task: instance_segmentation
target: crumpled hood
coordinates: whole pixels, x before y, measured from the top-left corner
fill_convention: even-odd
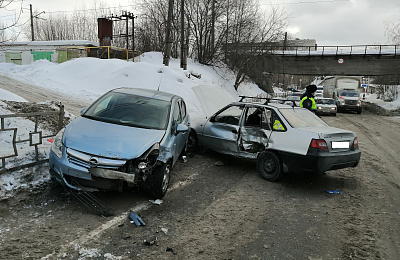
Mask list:
[[[93,120],[82,117],[78,117],[67,126],[63,136],[63,143],[67,148],[71,148],[82,152],[104,157],[119,159],[133,159],[140,156],[154,144],[161,141],[165,133],[165,130],[159,130],[139,128],[108,123]]]

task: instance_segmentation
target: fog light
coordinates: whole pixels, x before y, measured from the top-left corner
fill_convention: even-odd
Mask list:
[[[147,163],[145,162],[141,162],[138,164],[138,168],[141,169],[141,170],[146,168],[147,167]]]

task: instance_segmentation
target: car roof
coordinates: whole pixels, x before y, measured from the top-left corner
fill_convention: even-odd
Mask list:
[[[296,106],[292,107],[292,105],[276,103],[272,102],[268,102],[268,104],[266,104],[258,102],[245,102],[241,101],[243,102],[232,102],[231,105],[244,105],[253,106],[253,105],[265,107],[281,109],[284,108],[299,108],[303,109],[303,108]],[[285,101],[285,99],[284,99],[281,101]]]
[[[175,97],[180,97],[174,94],[156,90],[148,89],[137,88],[121,87],[123,88],[119,88],[111,90],[110,92],[118,92],[122,93],[135,95],[150,98],[152,98],[165,101],[170,101]]]

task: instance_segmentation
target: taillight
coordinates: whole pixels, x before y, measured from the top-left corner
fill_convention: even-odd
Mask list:
[[[356,138],[355,136],[353,143],[353,149],[357,149],[359,147],[358,142],[357,136]]]
[[[312,139],[311,144],[310,142],[310,147],[315,148],[317,148],[327,152],[329,151],[328,146],[325,140],[321,139]]]

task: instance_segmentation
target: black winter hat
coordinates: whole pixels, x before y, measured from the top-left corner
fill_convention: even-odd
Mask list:
[[[313,93],[317,91],[317,86],[315,85],[309,85],[305,88],[311,93]]]

